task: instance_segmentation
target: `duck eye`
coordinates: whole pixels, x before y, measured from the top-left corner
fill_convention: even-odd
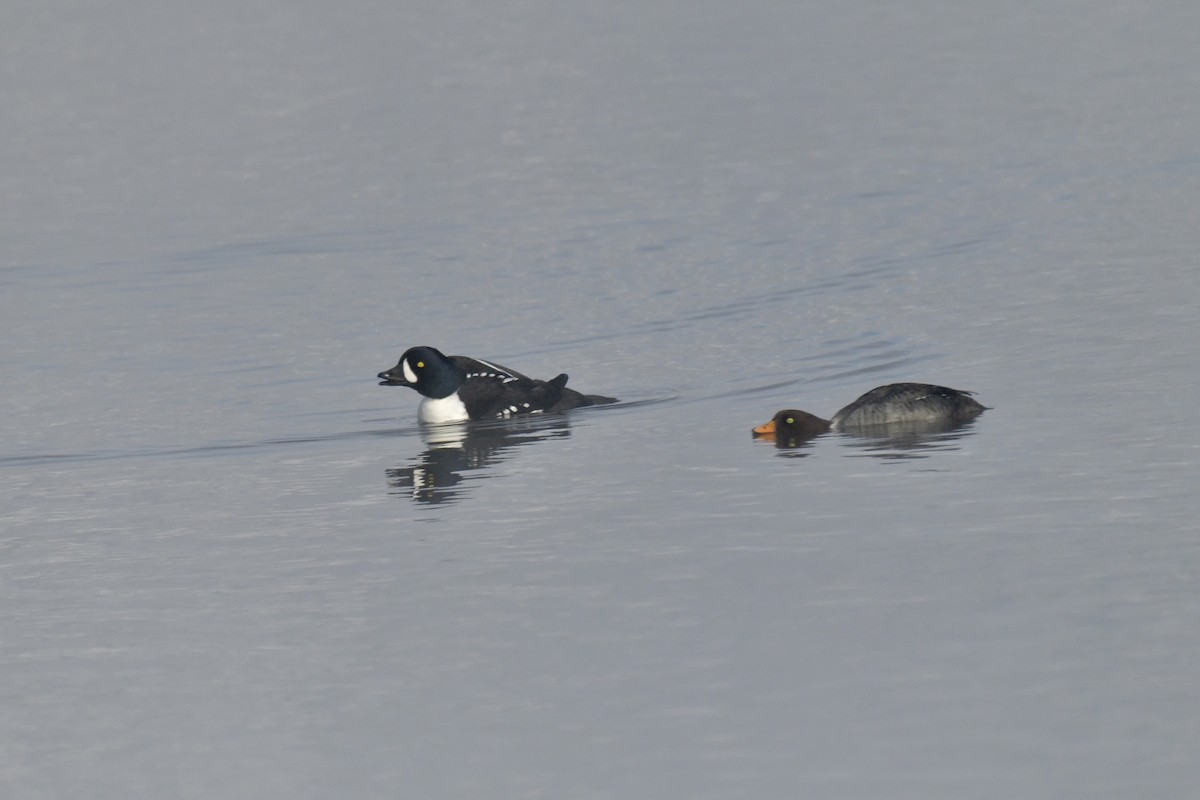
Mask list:
[[[419,361],[415,364],[417,368],[424,368],[425,365],[423,361]]]
[[[795,419],[793,417],[790,417],[786,418],[785,422],[790,425],[795,423]]]

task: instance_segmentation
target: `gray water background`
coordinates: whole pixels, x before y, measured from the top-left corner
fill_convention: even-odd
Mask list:
[[[1200,217],[1200,6],[1192,2],[641,3],[149,3],[48,3],[9,8],[0,35],[0,313],[3,319],[0,475],[0,789],[6,797],[970,798],[1195,797],[1200,790],[1200,515],[1197,420]],[[415,424],[416,394],[374,383],[414,343],[481,357],[626,402],[443,443]],[[871,387],[904,379],[972,389],[992,411],[954,434],[892,441],[829,435],[794,450],[752,441],[749,430],[786,406],[828,415]]]

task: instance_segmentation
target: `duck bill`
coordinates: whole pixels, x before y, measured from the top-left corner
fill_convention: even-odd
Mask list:
[[[753,434],[757,436],[774,436],[776,432],[775,420],[771,420],[753,429]]]
[[[384,386],[398,386],[411,387],[413,384],[404,379],[402,374],[396,369],[380,373],[376,376],[381,379],[379,385]]]

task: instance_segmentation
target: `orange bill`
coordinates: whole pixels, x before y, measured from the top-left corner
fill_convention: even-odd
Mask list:
[[[775,421],[773,419],[753,429],[753,433],[757,435],[774,435],[776,430]]]

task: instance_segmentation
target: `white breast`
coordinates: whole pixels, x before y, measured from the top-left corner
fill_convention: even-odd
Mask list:
[[[434,424],[469,420],[469,416],[464,405],[455,392],[447,397],[438,399],[424,398],[421,403],[418,410],[418,418],[421,423]]]

